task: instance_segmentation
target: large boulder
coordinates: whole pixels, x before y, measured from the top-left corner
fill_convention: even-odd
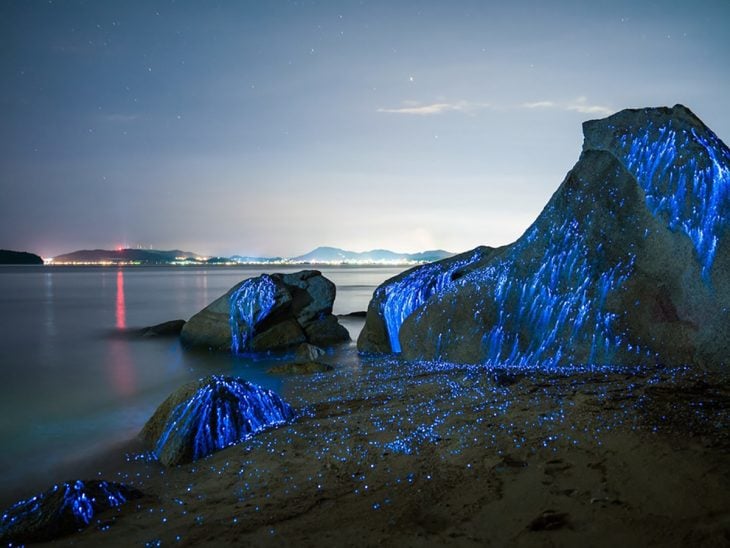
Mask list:
[[[421,273],[434,266],[419,267],[406,274],[409,282],[388,281],[376,291],[358,347],[366,351],[398,351],[407,359],[431,359],[473,363],[557,366],[567,364],[682,364],[719,369],[730,363],[730,237],[727,227],[730,216],[730,150],[684,105],[671,108],[625,110],[608,118],[584,123],[584,152],[536,221],[517,242],[476,263],[469,273],[419,298]],[[392,334],[389,345],[382,343],[383,332]]]
[[[256,353],[290,349],[306,342],[319,346],[329,346],[349,340],[349,334],[331,313],[336,293],[335,285],[316,270],[306,270],[288,274],[267,274],[244,280],[190,319],[182,328],[181,341],[185,347],[231,351],[235,353]]]
[[[172,466],[198,459],[241,441],[250,436],[269,428],[281,425],[295,418],[295,411],[274,392],[233,377],[212,376],[182,386],[164,401],[145,425],[141,433],[143,439],[154,446],[154,451],[159,461],[166,466]]]
[[[360,351],[372,353],[381,353],[400,352],[399,331],[404,320],[427,301],[433,295],[441,292],[463,276],[477,268],[502,249],[481,246],[471,251],[435,262],[417,266],[405,271],[394,277],[387,280],[376,289],[368,307],[365,324],[359,335],[357,344]]]
[[[21,545],[25,543],[46,542],[73,533],[89,525],[98,514],[112,508],[117,508],[129,500],[141,497],[142,493],[136,490],[120,484],[98,480],[90,481],[75,480],[54,486],[49,490],[15,504],[4,512],[0,520],[0,543],[11,545]]]

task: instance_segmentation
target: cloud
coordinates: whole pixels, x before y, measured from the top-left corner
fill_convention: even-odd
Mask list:
[[[424,116],[439,114],[446,112],[472,112],[478,109],[484,108],[490,105],[483,103],[476,103],[465,101],[447,102],[426,104],[410,103],[406,103],[406,106],[395,108],[378,108],[376,112],[387,113],[402,114]]]
[[[541,108],[553,108],[557,106],[554,102],[550,101],[538,101],[537,102],[533,102],[523,103],[520,107],[530,109]]]
[[[541,108],[560,109],[560,110],[576,112],[587,114],[594,114],[607,116],[614,113],[616,110],[606,106],[594,104],[589,104],[586,97],[579,97],[571,102],[558,103],[553,101],[545,100],[524,103],[519,106],[522,108],[532,109]]]
[[[113,123],[128,123],[136,120],[139,116],[135,114],[109,113],[111,114],[105,114],[101,117],[103,121]]]
[[[516,107],[503,107],[489,103],[468,101],[421,103],[413,101],[404,101],[400,107],[378,108],[376,112],[420,116],[428,116],[451,112],[459,112],[470,114],[482,109],[489,108],[495,110],[511,109]],[[571,101],[559,102],[548,100],[541,100],[519,104],[516,108],[527,109],[551,109],[605,116],[615,113],[615,109],[601,105],[589,103],[586,97],[579,97]]]

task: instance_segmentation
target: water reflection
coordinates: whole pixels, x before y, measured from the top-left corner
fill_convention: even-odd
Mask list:
[[[198,297],[198,308],[201,309],[205,308],[210,302],[208,295],[208,280],[207,271],[203,271],[200,276],[196,278],[196,285]]]
[[[121,269],[117,270],[116,286],[116,326],[118,329],[122,329],[126,328],[126,313],[124,287],[124,277],[123,270]]]
[[[136,384],[134,365],[130,354],[129,341],[121,339],[110,340],[110,379],[113,388],[119,396],[127,397],[135,394]],[[126,329],[126,310],[124,286],[124,276],[123,269],[118,269],[116,279],[116,293],[115,316],[117,329]]]

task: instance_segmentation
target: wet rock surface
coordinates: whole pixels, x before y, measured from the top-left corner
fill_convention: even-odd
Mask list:
[[[118,508],[130,500],[142,497],[142,492],[120,484],[103,481],[84,481],[76,480],[57,485],[46,491],[26,500],[17,503],[5,511],[0,519],[0,542],[14,545],[47,541],[68,535],[86,527],[98,519],[99,514],[110,509]]]
[[[142,430],[141,437],[154,446],[154,453],[159,461],[167,467],[198,459],[237,443],[263,430],[284,424],[295,417],[295,411],[275,393],[245,381],[231,377],[213,376],[184,385],[164,401]]]
[[[334,284],[314,269],[288,274],[267,274],[241,282],[189,320],[181,331],[181,343],[187,347],[239,353],[258,353],[290,349],[306,342],[319,346],[332,346],[349,340],[349,334],[331,313],[336,291]]]
[[[421,266],[385,283],[376,291],[358,347],[367,352],[399,352],[408,359],[436,359],[462,363],[515,364],[552,366],[572,364],[690,364],[701,369],[720,369],[727,365],[730,354],[730,235],[726,229],[730,215],[730,150],[683,105],[670,108],[631,110],[584,124],[585,143],[581,157],[533,225],[512,245],[472,263],[471,271],[440,287],[428,271],[448,272],[447,261]]]

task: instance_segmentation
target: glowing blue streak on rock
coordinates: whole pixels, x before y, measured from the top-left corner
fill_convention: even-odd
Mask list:
[[[704,277],[708,279],[716,252],[719,238],[728,223],[727,215],[730,210],[730,150],[709,130],[699,132],[693,128],[689,131],[683,129],[675,130],[671,122],[655,131],[651,126],[637,135],[634,131],[619,138],[619,150],[628,169],[636,178],[646,194],[646,203],[653,215],[662,217],[671,230],[680,230],[690,238],[698,255]],[[657,131],[660,138],[655,138]]]
[[[191,398],[177,406],[172,412],[154,451],[159,454],[167,443],[179,443],[186,444],[192,441],[192,459],[197,459],[239,442],[265,429],[283,424],[295,417],[295,411],[275,393],[245,381],[221,376],[213,376],[209,382],[195,393]]]
[[[127,500],[124,487],[115,485],[104,481],[94,481],[89,487],[81,480],[55,485],[49,491],[16,503],[5,512],[0,520],[0,538],[8,534],[12,535],[12,527],[27,520],[33,520],[44,512],[55,512],[59,517],[70,512],[75,522],[78,527],[86,526],[91,522],[95,514],[103,510],[124,504]],[[58,507],[50,508],[43,507],[50,497],[60,492],[61,502]],[[99,500],[98,491],[102,493],[103,499]],[[91,493],[92,488],[96,494]]]
[[[236,354],[244,352],[249,349],[251,339],[256,325],[269,315],[274,305],[276,286],[269,276],[265,274],[261,276],[244,281],[230,297],[230,322],[232,341],[231,351]]]
[[[382,312],[388,332],[392,352],[397,353],[401,352],[399,337],[400,328],[405,319],[424,304],[431,295],[442,293],[445,289],[453,284],[452,276],[456,270],[467,266],[477,260],[480,256],[480,252],[475,252],[469,257],[463,260],[455,262],[445,269],[443,265],[438,263],[430,263],[417,268],[401,279],[380,289],[386,293],[382,306]]]
[[[592,263],[585,241],[585,228],[572,218],[543,232],[548,239],[542,255],[532,259],[529,266],[514,264],[512,257],[520,255],[522,246],[533,245],[538,236],[536,227],[519,243],[512,254],[482,270],[478,270],[464,277],[465,283],[476,283],[497,308],[496,322],[488,326],[481,339],[481,357],[485,365],[537,366],[545,368],[555,367],[566,355],[578,360],[571,351],[581,343],[590,342],[590,355],[582,358],[587,363],[610,363],[618,348],[629,348],[622,338],[611,330],[616,315],[605,310],[606,301],[610,293],[619,289],[627,278],[633,265],[633,258],[602,271]],[[487,303],[475,303],[475,322]],[[442,337],[456,336],[451,333],[441,333]],[[639,348],[633,348],[629,351],[641,352]]]

